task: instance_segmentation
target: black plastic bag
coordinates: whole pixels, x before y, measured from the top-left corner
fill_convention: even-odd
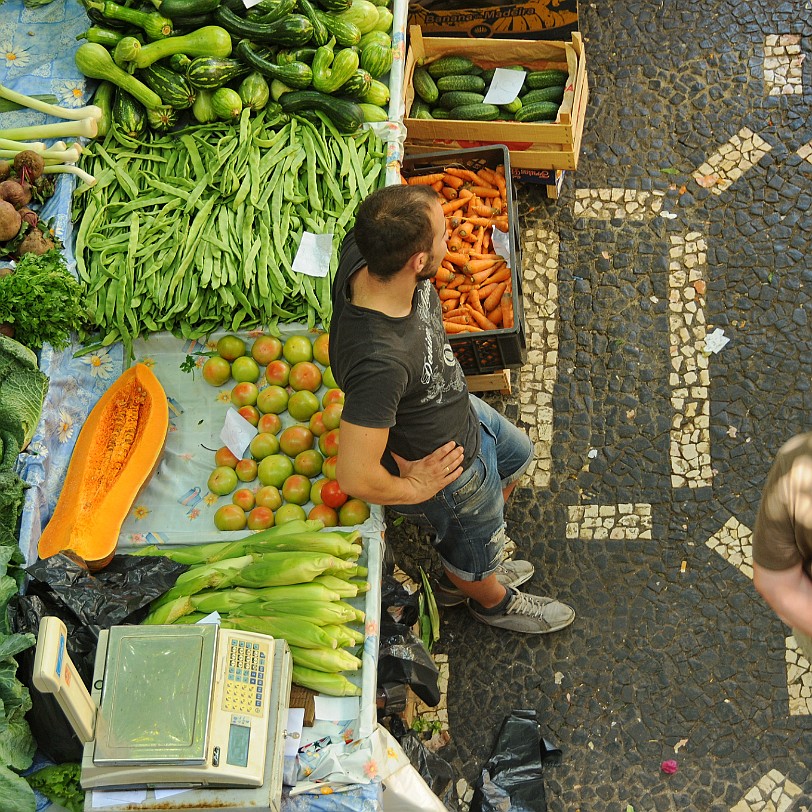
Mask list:
[[[480,777],[477,781],[469,812],[548,812],[543,777],[543,764],[558,764],[561,758],[561,751],[542,737],[535,710],[515,710],[504,720],[489,760],[482,769]]]
[[[420,639],[406,626],[381,617],[378,668],[378,684],[396,683],[409,685],[414,692],[427,706],[434,707],[439,703],[441,696],[438,682],[439,670]]]
[[[26,570],[30,578],[25,595],[14,596],[7,607],[11,632],[37,634],[43,616],[56,616],[65,623],[67,630],[66,649],[85,685],[90,687],[99,632],[114,625],[137,624],[146,615],[150,602],[169,589],[187,567],[162,557],[116,555],[106,568],[94,574],[68,556],[60,554],[38,561]],[[40,693],[33,685],[34,647],[17,655],[19,680],[29,688],[33,706],[26,716],[40,750],[54,763],[81,761],[82,746],[53,695]]]
[[[440,801],[452,812],[456,812],[459,808],[459,800],[456,789],[456,779],[452,767],[446,760],[426,747],[414,731],[409,730],[400,737],[399,743],[413,766]]]

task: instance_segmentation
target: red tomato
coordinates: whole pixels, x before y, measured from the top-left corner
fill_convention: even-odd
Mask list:
[[[340,508],[348,499],[348,495],[343,492],[336,480],[330,480],[321,488],[321,498],[323,503],[329,507],[336,509]]]

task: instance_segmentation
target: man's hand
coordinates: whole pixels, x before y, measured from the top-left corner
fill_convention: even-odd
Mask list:
[[[409,480],[412,484],[418,497],[413,504],[418,504],[432,497],[445,487],[457,479],[462,473],[462,463],[464,455],[464,449],[453,441],[450,441],[423,458],[413,461],[409,461],[391,452],[393,458],[399,467],[401,478]]]

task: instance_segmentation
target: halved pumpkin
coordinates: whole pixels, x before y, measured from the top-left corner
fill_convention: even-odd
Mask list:
[[[44,559],[67,550],[84,560],[91,571],[102,569],[114,555],[120,529],[141,488],[150,477],[159,460],[168,430],[168,408],[166,395],[156,376],[144,364],[137,364],[125,371],[96,404],[81,429],[54,513],[44,530],[38,544],[39,557]]]

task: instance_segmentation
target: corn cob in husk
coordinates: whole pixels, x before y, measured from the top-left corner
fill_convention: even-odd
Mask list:
[[[310,689],[333,696],[361,696],[361,688],[357,686],[340,673],[327,673],[294,664],[292,671],[292,681],[297,684]]]
[[[361,667],[361,660],[342,648],[335,649],[317,648],[302,648],[295,646],[289,646],[294,664],[307,668],[328,673],[336,673],[344,671],[358,671]]]

